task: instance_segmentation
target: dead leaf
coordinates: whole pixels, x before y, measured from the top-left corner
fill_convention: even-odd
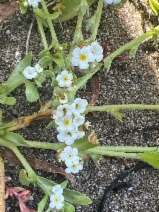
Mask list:
[[[91,80],[92,89],[93,95],[92,93],[92,98],[89,104],[90,105],[92,106],[95,105],[95,104],[98,99],[100,91],[100,79],[98,74],[96,74],[98,73],[94,74]]]
[[[2,158],[0,156],[0,210],[1,212],[5,212],[5,198],[4,200],[5,194],[5,183],[4,168],[4,163]]]
[[[73,175],[71,174],[66,173],[65,170],[57,166],[35,158],[31,157],[25,156],[26,159],[30,165],[36,169],[41,169],[41,170],[53,173],[59,173],[66,176],[71,181],[73,188],[75,185],[76,181]],[[13,153],[9,151],[6,150],[2,152],[1,155],[7,159],[12,163],[14,163],[20,165],[21,165],[21,163],[14,153]]]
[[[9,2],[0,6],[0,22],[1,22],[7,17],[13,13],[14,13],[15,10],[19,10],[19,5],[16,1],[13,1]]]

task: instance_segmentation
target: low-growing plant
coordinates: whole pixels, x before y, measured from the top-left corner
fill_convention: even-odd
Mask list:
[[[21,171],[19,176],[20,182],[24,185],[28,185],[32,182],[35,186],[39,186],[44,192],[45,196],[38,205],[38,212],[43,212],[49,200],[49,205],[46,211],[56,211],[71,212],[75,211],[74,205],[86,205],[92,202],[89,197],[77,191],[66,189],[68,180],[60,184],[37,175],[20,151],[18,147],[37,148],[56,150],[59,160],[65,163],[66,167],[65,172],[68,174],[75,174],[82,170],[85,159],[92,158],[95,163],[104,156],[111,156],[143,160],[158,169],[159,152],[157,147],[127,146],[100,146],[95,131],[89,130],[91,123],[85,120],[85,114],[98,111],[109,113],[117,119],[122,120],[122,115],[121,110],[143,110],[147,109],[154,110],[159,110],[159,105],[127,104],[129,105],[108,105],[94,106],[95,102],[89,103],[86,99],[80,98],[76,98],[76,93],[86,85],[87,81],[93,77],[103,67],[106,74],[111,67],[112,61],[124,51],[128,51],[134,56],[140,44],[149,38],[156,40],[159,32],[159,26],[156,27],[121,47],[107,56],[103,54],[103,46],[97,41],[96,37],[101,17],[103,5],[112,3],[122,5],[124,1],[113,0],[98,0],[98,6],[93,16],[87,18],[86,31],[90,30],[91,34],[89,38],[85,39],[82,32],[83,18],[89,14],[89,6],[96,0],[84,0],[72,1],[66,0],[54,2],[54,12],[48,13],[48,6],[44,0],[19,0],[21,11],[23,13],[27,12],[28,7],[32,7],[38,26],[44,48],[39,54],[40,59],[37,64],[32,65],[32,52],[28,53],[13,71],[6,82],[0,84],[0,104],[12,105],[16,104],[16,97],[11,97],[10,93],[21,84],[25,84],[25,94],[28,101],[32,102],[38,100],[39,96],[36,86],[41,87],[46,78],[50,77],[53,90],[52,98],[38,113],[24,117],[20,117],[16,120],[9,122],[3,121],[2,112],[0,108],[0,145],[8,148],[13,151],[24,167]],[[17,133],[13,132],[28,126],[33,120],[45,118],[43,117],[51,117],[52,121],[48,124],[48,128],[53,127],[58,130],[57,141],[53,143],[27,140]],[[53,22],[59,21],[65,21],[75,16],[77,14],[77,24],[71,46],[68,49],[68,43],[60,43],[56,35]],[[16,195],[18,199],[30,192],[22,189],[12,188],[7,187],[8,195]],[[151,8],[155,14],[158,14],[158,4],[153,0],[149,0]],[[48,44],[44,28],[47,28],[51,31],[52,43]],[[81,77],[77,77],[78,70],[82,75]],[[19,194],[19,190],[24,192]]]

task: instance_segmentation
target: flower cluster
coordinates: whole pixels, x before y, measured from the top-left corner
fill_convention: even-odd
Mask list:
[[[53,193],[50,197],[50,202],[49,207],[52,209],[58,210],[62,209],[64,205],[64,201],[63,190],[61,186],[62,185],[58,185],[54,186],[52,190],[53,192]]]
[[[37,75],[43,71],[43,67],[42,69],[39,64],[37,64],[33,67],[29,66],[24,69],[23,74],[27,79],[32,79],[37,77]]]
[[[78,98],[77,97],[71,105],[67,104],[60,105],[57,107],[56,114],[55,123],[58,125],[57,129],[60,133],[57,136],[57,137],[60,142],[64,142],[68,145],[69,145],[73,144],[76,139],[82,138],[85,134],[85,132],[84,131],[80,129],[80,126],[84,124],[85,120],[85,118],[83,114],[85,110],[88,103],[85,99]]]
[[[111,3],[117,4],[121,2],[121,0],[104,0],[106,4],[113,4]]]
[[[73,50],[72,55],[72,62],[73,66],[79,66],[80,69],[87,69],[89,66],[89,62],[100,62],[103,58],[103,50],[101,46],[95,41],[96,42],[92,42],[91,45],[85,46],[81,48],[78,47]]]
[[[68,72],[69,71],[65,70],[60,73],[62,74],[58,74],[56,78],[57,81],[59,86],[63,88],[66,87],[68,91],[72,91],[74,89],[75,85],[74,81],[73,80],[73,74]]]
[[[34,8],[38,7],[38,4],[42,1],[40,0],[27,0],[26,2],[25,0],[23,4],[26,8],[28,5],[33,7]]]
[[[80,163],[81,158],[78,155],[78,149],[70,147],[71,146],[66,146],[68,147],[65,147],[63,152],[60,154],[61,160],[62,158],[63,162],[64,160],[67,167],[65,171],[67,172],[65,173],[75,173],[73,174],[80,172],[78,171],[83,169],[83,165],[81,164]]]

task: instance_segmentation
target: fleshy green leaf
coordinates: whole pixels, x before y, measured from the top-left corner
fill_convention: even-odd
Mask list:
[[[43,212],[48,200],[48,195],[45,195],[43,199],[39,202],[38,207],[38,212]]]
[[[29,82],[31,81],[26,80],[25,82],[26,88],[26,94],[27,100],[33,102],[31,101],[36,101],[39,97],[39,96],[38,92],[36,88],[33,84],[34,83]]]
[[[67,186],[68,182],[68,180],[65,181],[60,184],[63,189]]]
[[[28,144],[24,141],[26,140],[21,136],[19,134],[7,131],[5,131],[3,135],[1,137],[7,140],[14,142],[16,144],[18,144],[26,146]]]
[[[57,53],[53,55],[52,56],[52,60],[58,65],[64,67],[65,65],[62,55],[58,53]]]
[[[29,179],[27,175],[25,170],[23,168],[20,172],[19,177],[19,179],[22,185],[28,185],[33,182],[33,181]]]
[[[23,3],[20,3],[20,10],[22,14],[25,14],[27,10],[27,7],[24,6]]]
[[[50,13],[45,12],[41,9],[37,8],[34,9],[35,14],[42,18],[47,19],[51,19],[51,20],[55,19],[59,16],[58,12],[54,12],[53,14],[48,14]]]
[[[6,90],[7,90],[7,94],[8,94],[12,91],[17,87],[22,84],[26,81],[26,79],[23,75],[22,72],[26,67],[31,65],[32,54],[30,52],[18,65],[13,71],[9,78],[8,79],[6,83],[7,83]]]
[[[81,205],[87,205],[92,203],[92,200],[87,196],[86,195],[76,191],[67,189],[64,189],[63,196],[64,194],[65,201],[66,201],[72,204]]]
[[[148,152],[140,154],[140,156],[141,160],[142,160],[153,166],[155,168],[159,169],[159,152]]]
[[[41,58],[38,63],[42,68],[45,68],[49,65],[47,64],[53,62],[52,58],[48,56],[44,56],[46,57]]]
[[[66,202],[64,204],[64,212],[74,212],[75,211],[75,207],[72,205]]]
[[[149,0],[149,4],[151,9],[154,14],[154,15],[158,15],[159,11],[159,2],[156,0]]]
[[[55,125],[55,120],[52,121],[48,124],[46,128],[54,127]]]
[[[7,97],[5,103],[7,105],[14,105],[16,102],[16,98],[14,97]]]

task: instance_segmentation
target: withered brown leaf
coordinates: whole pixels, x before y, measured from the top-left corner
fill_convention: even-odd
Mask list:
[[[15,10],[19,10],[19,5],[16,1],[12,1],[5,4],[1,5],[0,6],[0,22],[1,22],[7,17],[12,14]]]

